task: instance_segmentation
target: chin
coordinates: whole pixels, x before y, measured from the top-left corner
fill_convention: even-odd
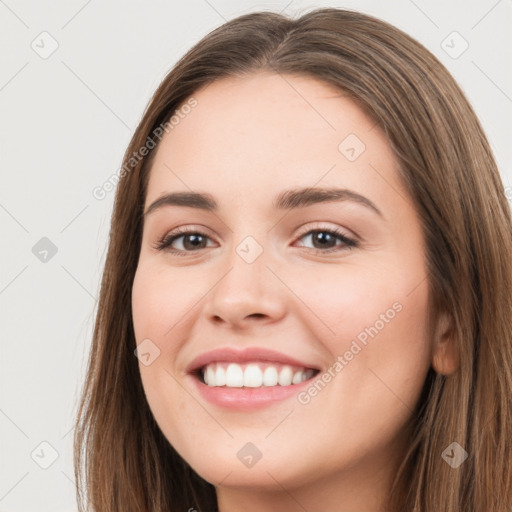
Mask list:
[[[235,464],[231,461],[212,460],[212,463],[206,464],[202,462],[192,467],[202,478],[215,486],[230,487],[244,489],[251,489],[263,491],[269,491],[282,490],[282,487],[291,488],[308,479],[306,477],[300,478],[298,474],[287,473],[291,469],[289,464],[275,462],[273,463],[265,463],[261,460],[254,466],[250,468],[245,467],[241,464]],[[295,473],[299,468],[294,468]]]
[[[228,487],[235,487],[273,490],[281,489],[280,485],[287,487],[307,480],[307,474],[312,472],[306,465],[302,468],[296,455],[298,450],[291,449],[289,453],[274,446],[261,447],[261,451],[256,447],[257,442],[253,444],[245,440],[232,439],[214,447],[210,445],[204,452],[197,452],[197,445],[193,452],[179,451],[182,457],[200,477],[215,486],[220,485]],[[275,457],[278,449],[280,454]]]

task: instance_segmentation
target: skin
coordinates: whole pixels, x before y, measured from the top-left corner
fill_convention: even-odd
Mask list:
[[[451,366],[444,339],[449,325],[442,323],[436,340],[426,339],[428,291],[424,248],[419,218],[398,176],[399,165],[383,132],[357,105],[331,86],[308,77],[256,73],[248,77],[216,81],[193,95],[199,104],[161,139],[151,170],[144,210],[164,193],[180,191],[208,192],[220,204],[216,213],[179,206],[166,206],[146,215],[140,256],[132,292],[133,320],[137,344],[148,338],[160,349],[160,355],[149,366],[139,364],[146,397],[157,422],[167,439],[200,476],[215,485],[221,512],[236,511],[243,502],[245,511],[379,511],[407,444],[404,428],[417,402],[430,364],[436,359],[440,371]],[[196,390],[184,368],[199,354],[220,347],[262,347],[274,349],[327,370],[365,328],[374,324],[395,302],[402,308],[307,405],[299,402],[295,396],[255,411],[230,410],[208,403]],[[325,202],[285,212],[273,210],[272,201],[284,189],[313,186],[347,188],[373,201],[383,216],[354,201]],[[186,236],[175,240],[173,248],[188,252],[181,256],[155,249],[156,242],[179,227],[202,232],[208,240],[197,250]],[[338,251],[327,253],[309,232],[316,228],[338,229],[360,244],[348,249],[340,240],[331,243]],[[250,265],[236,253],[236,247],[249,235],[264,249],[261,255]],[[365,143],[365,150],[352,162],[337,148],[350,133]],[[247,442],[255,444],[263,457],[249,469],[236,456]]]

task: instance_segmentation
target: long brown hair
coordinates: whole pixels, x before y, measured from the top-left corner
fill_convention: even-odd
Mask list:
[[[258,71],[309,76],[337,87],[364,109],[386,133],[400,163],[400,176],[420,216],[425,240],[432,320],[444,311],[450,315],[460,363],[458,371],[448,377],[430,370],[411,427],[411,441],[390,493],[389,510],[416,512],[503,512],[512,510],[512,228],[510,210],[496,164],[481,125],[465,96],[444,66],[426,49],[407,34],[374,17],[347,10],[322,7],[294,19],[268,11],[239,16],[211,32],[183,56],[158,87],[126,151],[116,196],[87,375],[77,417],[75,440],[75,471],[80,511],[86,498],[94,512],[159,512],[179,510],[217,511],[215,487],[203,479],[178,455],[156,425],[144,394],[138,367],[131,313],[131,290],[140,251],[145,196],[152,152],[133,163],[129,161],[148,141],[157,146],[155,132],[185,101],[201,88],[223,77],[247,75]],[[469,453],[466,462],[454,469],[442,459],[442,452],[455,441]]]

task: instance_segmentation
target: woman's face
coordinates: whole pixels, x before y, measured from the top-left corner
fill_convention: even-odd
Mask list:
[[[357,474],[360,480],[386,474],[397,453],[400,435],[415,406],[431,362],[432,350],[426,334],[428,286],[420,221],[398,177],[398,163],[383,132],[355,104],[332,87],[311,78],[259,73],[243,79],[223,79],[193,94],[197,102],[162,139],[151,168],[146,199],[142,245],[132,293],[133,317],[141,376],[148,403],[161,430],[177,451],[206,481],[225,486],[289,490],[315,482]],[[196,374],[206,367],[208,385]],[[155,248],[167,236],[167,249]],[[154,203],[169,194],[180,195]],[[191,197],[203,193],[207,200]]]

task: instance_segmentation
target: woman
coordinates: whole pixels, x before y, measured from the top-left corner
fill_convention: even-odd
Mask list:
[[[506,511],[512,508],[512,263],[511,215],[501,180],[484,132],[464,95],[441,63],[410,36],[374,17],[339,9],[317,9],[295,20],[273,13],[252,13],[230,21],[206,36],[179,61],[157,89],[128,147],[118,187],[88,373],[77,421],[75,472],[93,511],[235,510],[440,511]]]

